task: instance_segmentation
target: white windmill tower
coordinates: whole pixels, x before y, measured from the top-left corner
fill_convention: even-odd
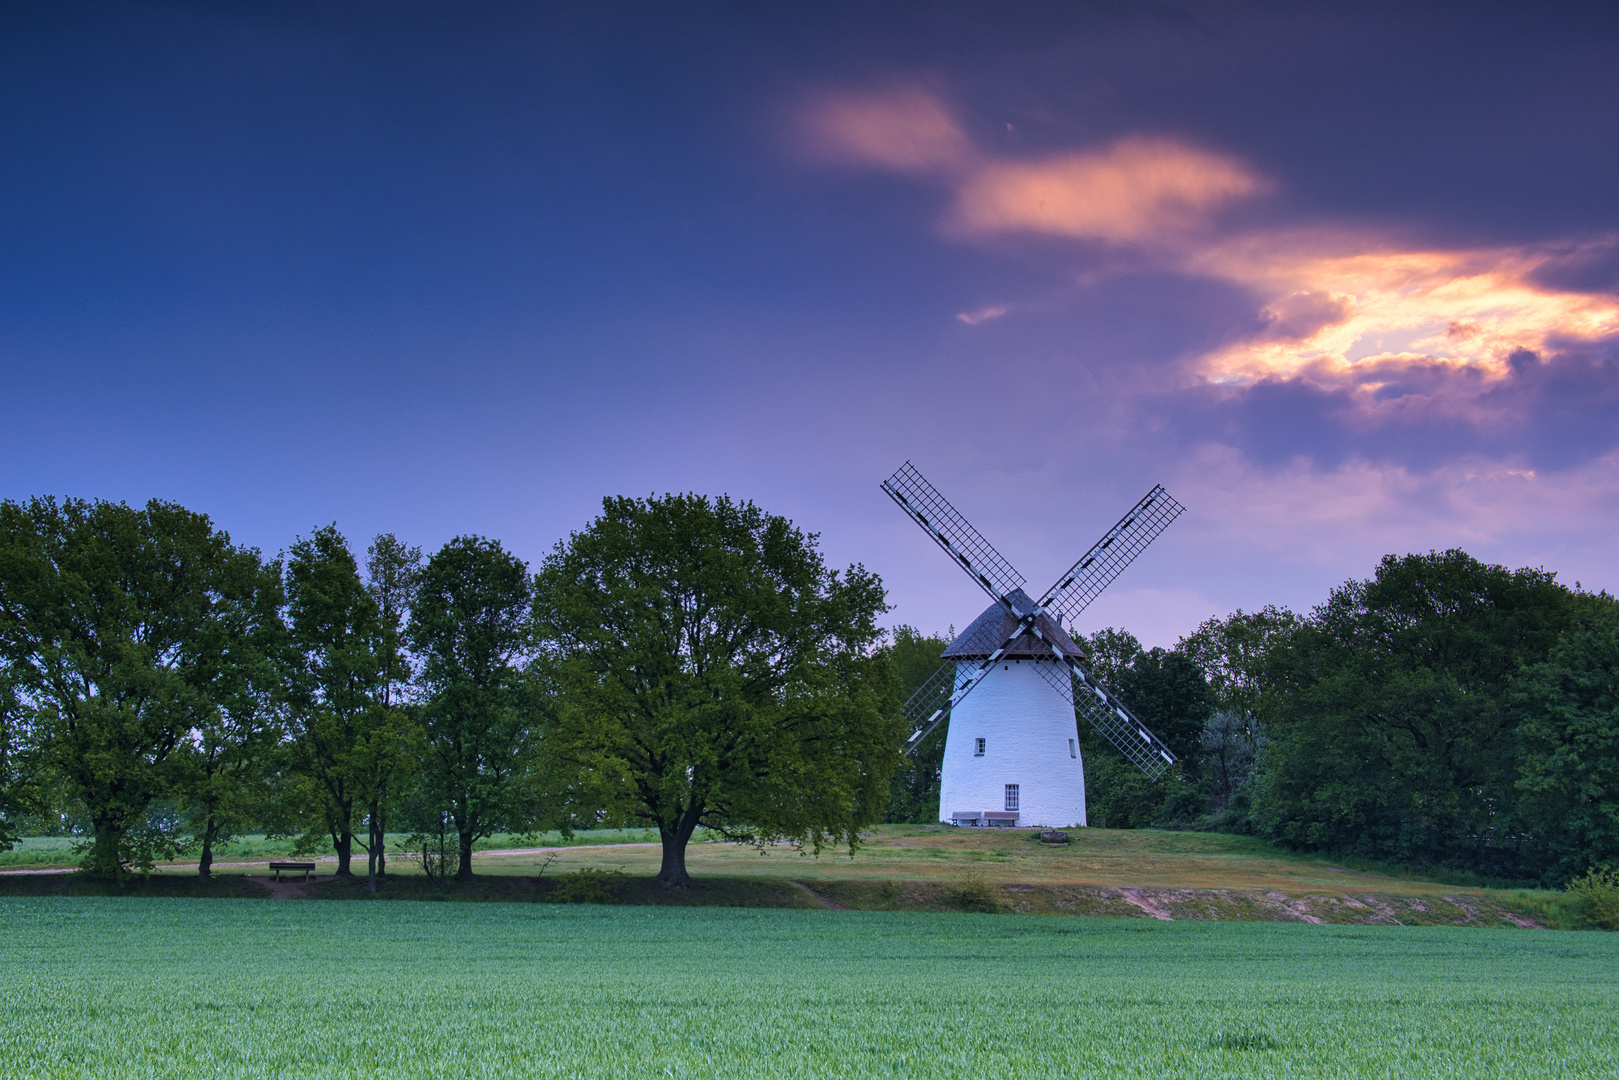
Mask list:
[[[1063,826],[1086,823],[1083,763],[1077,740],[1076,714],[1085,718],[1130,761],[1155,780],[1176,760],[1171,751],[1083,666],[1084,652],[1060,625],[1088,606],[1184,508],[1158,485],[1035,601],[1022,589],[1025,580],[908,461],[881,486],[995,600],[943,653],[944,663],[905,705],[914,732],[905,749],[910,754],[946,717],[950,719],[941,774],[940,820],[954,824]]]

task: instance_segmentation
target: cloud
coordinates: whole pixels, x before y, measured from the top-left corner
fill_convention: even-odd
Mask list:
[[[1259,307],[1254,329],[1190,359],[1194,384],[1204,387],[1202,422],[1265,461],[1303,452],[1332,463],[1353,455],[1428,465],[1469,453],[1525,453],[1542,465],[1565,465],[1619,447],[1619,361],[1619,297],[1563,289],[1548,283],[1548,268],[1562,258],[1555,250],[1515,247],[1446,250],[1417,248],[1311,231],[1248,235],[1194,251],[1184,257],[1183,270],[1240,284],[1253,294]]]
[[[991,305],[969,312],[961,312],[956,315],[957,320],[968,326],[974,326],[1003,317],[1011,310],[1006,305]]]
[[[801,125],[805,149],[815,155],[848,163],[874,166],[894,171],[911,172],[958,169],[976,157],[976,153],[957,121],[936,97],[918,88],[901,87],[881,93],[861,95],[829,95],[816,99],[802,112]]]
[[[1165,139],[1127,138],[1099,151],[1070,154],[1033,162],[988,161],[969,173],[958,188],[954,224],[965,232],[983,234],[1007,231],[1025,231],[1072,238],[1124,242],[1141,241],[1184,232],[1205,225],[1211,212],[1228,202],[1266,190],[1266,184],[1236,160]]]
[[[915,87],[864,95],[836,95],[819,98],[803,111],[800,124],[803,148],[815,156],[843,163],[925,177],[952,190],[955,203],[946,224],[952,232],[976,236],[1021,232],[1114,243],[1153,243],[1205,226],[1213,213],[1231,201],[1268,190],[1270,184],[1236,159],[1168,138],[1129,137],[1097,149],[1027,160],[993,156],[975,147],[955,117],[936,96]]]
[[[1136,135],[1100,147],[1025,159],[993,154],[975,144],[954,112],[927,90],[903,86],[876,93],[821,97],[803,113],[800,136],[817,155],[849,165],[910,176],[951,193],[941,228],[955,238],[1031,234],[1107,245],[1091,272],[1074,276],[1082,288],[1121,274],[1155,273],[1225,286],[1239,301],[1231,327],[1180,359],[1179,380],[1156,374],[1131,404],[1143,421],[1183,429],[1182,446],[1206,439],[1234,446],[1275,468],[1302,453],[1331,467],[1357,459],[1427,468],[1468,455],[1523,456],[1539,467],[1568,467],[1619,447],[1619,238],[1599,235],[1560,243],[1450,248],[1412,243],[1388,231],[1339,227],[1264,229],[1223,236],[1217,230],[1220,209],[1271,190],[1273,184],[1237,158],[1173,139]],[[1017,304],[999,304],[956,315],[968,327],[1001,317]]]
[[[1429,470],[1355,460],[1328,469],[1300,459],[1280,468],[1259,467],[1230,447],[1208,446],[1184,460],[1168,483],[1196,503],[1197,514],[1187,518],[1200,548],[1284,564],[1309,565],[1364,577],[1382,555],[1460,546],[1489,561],[1558,568],[1568,581],[1612,582],[1613,523],[1619,513],[1619,453],[1611,453],[1549,475],[1509,459],[1466,456]]]
[[[1211,382],[1235,384],[1306,374],[1318,380],[1376,390],[1382,383],[1363,376],[1397,360],[1473,370],[1494,381],[1511,375],[1510,357],[1524,350],[1542,355],[1576,343],[1591,344],[1619,337],[1619,298],[1543,285],[1536,277],[1554,259],[1551,253],[1523,247],[1450,250],[1410,248],[1351,235],[1306,231],[1251,234],[1192,252],[1182,262],[1185,270],[1243,284],[1261,298],[1264,330],[1201,357],[1198,371]]]

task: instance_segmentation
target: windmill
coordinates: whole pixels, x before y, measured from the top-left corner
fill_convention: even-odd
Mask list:
[[[904,750],[910,755],[946,718],[950,719],[941,774],[940,820],[954,824],[1063,826],[1086,823],[1083,763],[1077,739],[1076,716],[1082,716],[1127,759],[1156,781],[1176,759],[1171,750],[1083,665],[1084,652],[1062,628],[1102,592],[1185,509],[1157,485],[1035,601],[1022,589],[1025,580],[908,461],[881,486],[995,601],[944,651],[942,665],[905,704],[913,733]]]

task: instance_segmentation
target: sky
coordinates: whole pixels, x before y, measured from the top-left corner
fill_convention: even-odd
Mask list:
[[[430,550],[461,533],[493,537],[533,564],[598,513],[603,496],[689,491],[746,498],[816,534],[830,563],[874,569],[889,587],[890,620],[933,632],[967,624],[988,601],[879,490],[881,480],[909,459],[1039,589],[1062,571],[1157,482],[1188,510],[1076,623],[1082,632],[1117,625],[1166,647],[1206,619],[1273,603],[1305,611],[1386,555],[1461,547],[1487,562],[1548,568],[1568,584],[1619,592],[1619,63],[1619,9],[1594,5],[1161,3],[530,4],[526,3],[18,3],[0,6],[0,499],[47,495],[182,503],[268,555],[332,521],[359,546],[383,530]]]

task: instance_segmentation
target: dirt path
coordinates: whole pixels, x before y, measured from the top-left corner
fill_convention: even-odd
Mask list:
[[[827,908],[834,910],[852,910],[847,906],[832,900],[814,889],[807,883],[801,880],[794,880],[792,883]]]
[[[1164,908],[1153,898],[1144,893],[1142,889],[1132,888],[1124,888],[1117,891],[1122,899],[1141,910],[1153,918],[1166,921],[1173,921],[1173,915]]]

